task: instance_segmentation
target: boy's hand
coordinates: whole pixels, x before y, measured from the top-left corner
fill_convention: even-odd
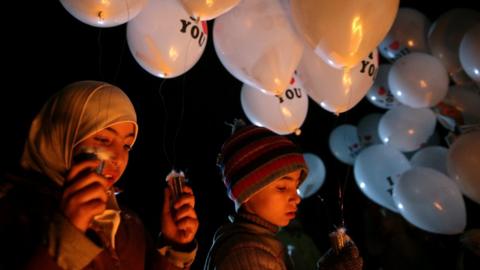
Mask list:
[[[363,260],[359,253],[358,249],[353,242],[349,241],[339,252],[338,254],[331,248],[321,257],[317,263],[317,270],[362,270],[363,264]]]

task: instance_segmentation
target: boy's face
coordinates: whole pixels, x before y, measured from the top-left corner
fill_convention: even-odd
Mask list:
[[[260,191],[252,196],[249,200],[244,203],[244,206],[247,211],[257,215],[262,218],[271,223],[278,226],[286,226],[291,220],[295,218],[297,207],[301,200],[301,199],[297,193],[297,189],[300,182],[301,169],[285,175],[275,180]]]

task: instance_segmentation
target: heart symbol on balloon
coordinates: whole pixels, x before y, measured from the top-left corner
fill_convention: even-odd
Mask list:
[[[384,94],[385,96],[386,90],[383,88],[385,87],[379,87],[378,91],[377,91],[379,95],[383,96]]]
[[[400,43],[397,41],[393,41],[395,42],[392,42],[389,46],[390,49],[394,50],[398,50],[400,46]]]

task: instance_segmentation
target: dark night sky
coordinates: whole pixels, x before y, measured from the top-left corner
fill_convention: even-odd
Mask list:
[[[174,166],[186,172],[197,198],[196,207],[201,223],[198,235],[200,247],[195,269],[200,269],[216,228],[226,220],[226,216],[233,211],[233,204],[228,199],[215,163],[217,154],[230,129],[224,122],[240,117],[245,119],[240,103],[239,95],[242,84],[224,69],[214,52],[211,33],[204,53],[200,60],[192,69],[182,76],[164,81],[144,71],[131,56],[126,40],[125,25],[105,29],[95,28],[82,23],[71,16],[58,1],[44,1],[18,2],[15,7],[4,8],[10,14],[2,19],[3,77],[1,108],[4,121],[0,139],[4,144],[4,157],[0,168],[2,172],[18,161],[31,120],[47,98],[67,84],[79,80],[103,80],[119,86],[130,96],[137,110],[140,128],[139,138],[131,155],[130,166],[120,184],[126,191],[122,194],[125,203],[139,213],[152,233],[156,231],[161,204],[165,176]],[[345,186],[344,215],[347,228],[362,250],[365,246],[364,231],[368,230],[362,220],[363,210],[373,204],[358,190],[353,178],[353,167],[345,165],[333,157],[328,147],[328,136],[333,128],[343,123],[357,124],[360,118],[371,112],[384,112],[364,100],[351,110],[337,117],[321,108],[310,99],[309,110],[300,136],[289,136],[306,152],[315,153],[324,161],[327,173],[326,182],[318,193],[324,200],[310,198],[304,201],[301,214],[306,229],[322,250],[328,247],[327,233],[340,218],[338,187]],[[415,6],[418,1],[401,1],[401,6],[415,7],[434,21],[440,14],[453,7],[472,7],[473,3],[465,0],[424,6]],[[478,206],[467,200],[469,226],[480,226],[471,216],[480,214]],[[437,125],[438,130],[442,135],[446,131]]]

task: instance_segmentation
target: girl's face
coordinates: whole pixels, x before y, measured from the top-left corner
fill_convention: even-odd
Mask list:
[[[108,179],[111,187],[120,178],[128,164],[129,152],[134,141],[135,131],[135,126],[133,123],[125,122],[123,123],[118,123],[101,130],[82,141],[74,148],[74,153],[78,153],[83,148],[90,148],[101,149],[109,154],[109,158],[105,163],[102,175]]]
[[[297,207],[301,200],[301,199],[297,193],[297,189],[300,181],[301,170],[298,170],[281,177],[275,180],[260,191],[252,196],[249,200],[244,203],[245,209],[249,212],[255,214],[269,222],[277,226],[286,226],[291,220],[295,218]]]

